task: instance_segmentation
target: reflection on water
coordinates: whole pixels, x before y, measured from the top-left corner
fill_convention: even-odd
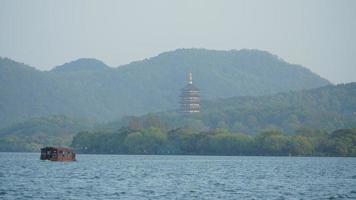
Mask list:
[[[356,158],[309,158],[287,157],[225,157],[203,156],[137,156],[115,155],[77,155],[77,162],[52,162],[39,160],[40,154],[32,153],[0,153],[0,199],[348,199],[356,199]]]

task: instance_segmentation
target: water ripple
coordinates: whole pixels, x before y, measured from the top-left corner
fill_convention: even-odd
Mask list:
[[[355,178],[356,158],[304,158],[272,157],[224,157],[202,156],[130,156],[108,155],[78,155],[78,162],[47,162],[39,160],[39,154],[19,153],[0,153],[0,199],[135,199],[270,199],[356,199],[356,183]]]

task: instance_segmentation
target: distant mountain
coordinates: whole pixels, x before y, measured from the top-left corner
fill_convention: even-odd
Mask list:
[[[56,88],[56,84],[43,72],[39,71],[34,68],[24,64],[16,62],[6,58],[0,58],[0,129],[14,123],[34,117],[38,117],[42,115],[48,115],[53,100],[56,96],[56,91],[52,88]]]
[[[59,72],[74,71],[97,70],[107,70],[110,68],[104,63],[96,59],[88,58],[83,58],[76,60],[56,67],[50,71]]]
[[[207,100],[237,96],[253,96],[273,94],[278,92],[314,88],[331,84],[329,82],[301,66],[287,63],[276,56],[264,51],[254,50],[243,50],[219,51],[200,49],[181,49],[163,53],[155,57],[135,62],[112,69],[100,61],[93,59],[80,59],[57,67],[50,71],[40,71],[28,66],[5,58],[0,58],[0,127],[6,127],[12,124],[35,117],[41,117],[55,115],[64,115],[77,118],[86,118],[101,121],[110,121],[126,115],[138,115],[156,111],[175,110],[178,106],[178,98],[181,88],[185,86],[188,71],[193,72],[193,82],[201,91],[202,99]]]

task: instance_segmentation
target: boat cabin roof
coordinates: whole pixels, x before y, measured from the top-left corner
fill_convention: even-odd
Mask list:
[[[40,149],[42,150],[40,151],[54,151],[54,150],[66,152],[73,152],[73,149],[69,148],[61,147],[45,147]]]

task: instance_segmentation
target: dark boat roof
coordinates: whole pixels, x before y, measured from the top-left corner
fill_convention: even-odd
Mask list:
[[[73,151],[73,149],[64,147],[43,147],[45,148],[41,148],[41,150],[50,150],[65,151]]]

